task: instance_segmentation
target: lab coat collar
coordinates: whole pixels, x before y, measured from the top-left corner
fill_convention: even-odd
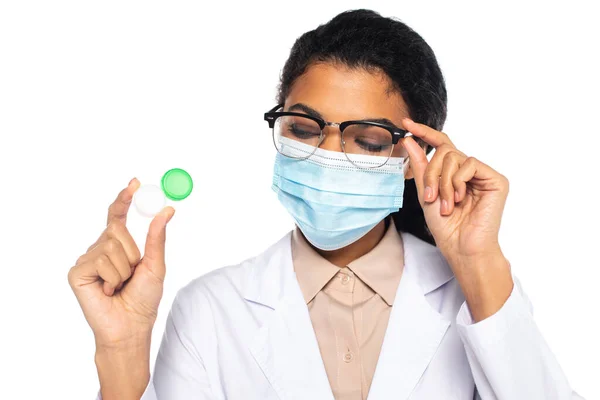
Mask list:
[[[421,287],[425,295],[435,290],[451,280],[454,275],[449,265],[438,248],[428,243],[409,233],[401,232],[404,248],[404,263],[413,267],[416,279],[418,283]]]
[[[286,234],[286,235],[260,255],[250,260],[246,270],[245,278],[242,283],[243,293],[245,299],[274,309],[284,295],[283,291],[286,286],[286,282],[295,277],[291,261],[292,257],[291,246],[292,230]]]
[[[450,321],[446,319],[432,307],[426,297],[427,294],[452,279],[447,270],[447,264],[440,261],[444,258],[435,256],[436,248],[411,235],[403,234],[405,250],[405,265],[390,316],[368,398],[369,400],[398,399],[408,399],[436,352],[450,325]]]
[[[329,384],[308,310],[293,269],[291,253],[291,231],[264,253],[252,260],[248,268],[243,290],[246,300],[273,309],[249,343],[250,351],[281,400],[296,398],[308,398],[333,400],[333,395]],[[392,396],[397,399],[407,399],[429,364],[451,323],[431,307],[425,296],[453,278],[452,272],[438,249],[408,233],[402,233],[404,248],[405,265],[398,288],[369,395],[369,400],[387,399]]]
[[[244,296],[247,300],[273,308],[274,308],[284,295],[283,289],[287,280],[295,277],[292,262],[291,241],[293,231],[290,231],[282,238],[263,253],[252,260],[246,274],[243,285]],[[452,271],[447,262],[440,252],[438,248],[424,241],[409,233],[401,232],[404,249],[404,264],[413,266],[417,281],[422,290],[424,295],[428,294],[451,280],[454,276]]]
[[[247,300],[274,309],[254,336],[250,338],[249,350],[281,400],[296,399],[334,400],[311,321],[309,313],[293,269],[291,251],[291,232],[260,256],[253,260],[247,271],[244,295]]]

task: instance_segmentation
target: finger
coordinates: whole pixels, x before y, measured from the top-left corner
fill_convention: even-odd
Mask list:
[[[455,148],[449,145],[443,144],[437,148],[427,167],[424,175],[425,195],[425,201],[429,202],[433,202],[437,199],[439,192],[440,178],[443,167],[443,163],[446,156],[449,152],[457,151]]]
[[[139,186],[139,181],[134,177],[130,182],[128,186],[120,192],[114,202],[109,206],[107,221],[107,226],[112,221],[119,221],[125,224],[128,211],[133,198],[133,195]]]
[[[95,270],[97,275],[103,282],[103,289],[104,293],[108,296],[112,296],[117,286],[122,282],[120,274],[110,260],[107,255],[103,254],[90,263]]]
[[[409,160],[409,165],[414,177],[420,204],[423,206],[424,202],[424,181],[423,179],[425,171],[429,162],[427,159],[425,152],[416,142],[412,137],[407,137],[401,140],[402,145],[408,153]]]
[[[455,204],[460,202],[465,199],[467,188],[467,183],[462,180],[455,175],[452,179],[454,188],[455,188],[454,199]]]
[[[120,242],[116,239],[112,238],[103,243],[102,247],[104,252],[107,256],[120,275],[122,282],[126,281],[130,277],[132,273],[132,269],[124,249]]]
[[[489,166],[473,157],[468,157],[464,162],[459,170],[454,174],[453,181],[459,193],[458,197],[461,202],[465,197],[467,188],[466,184],[469,183],[477,190],[488,191],[503,190],[507,196],[509,183],[507,178],[499,173]]]
[[[455,151],[450,151],[444,156],[440,182],[440,195],[441,199],[440,210],[441,215],[449,215],[453,212],[455,203],[455,188],[453,182],[453,178],[456,172],[459,170],[462,163],[467,158],[463,155]]]
[[[124,250],[130,266],[134,266],[138,264],[141,257],[140,251],[129,231],[126,227],[124,223],[117,221],[112,221],[107,227],[105,234],[107,239],[115,239],[119,241]]]
[[[85,254],[90,253],[90,252],[101,244],[107,238],[106,231],[103,231],[102,233],[94,243],[88,247]]]
[[[79,261],[84,257],[80,257],[77,264],[71,268],[68,275],[69,283],[73,289],[87,285],[99,283],[103,288],[105,294],[109,296],[114,293],[114,288],[121,283],[121,276],[105,253],[98,256],[84,261]]]
[[[148,266],[156,276],[162,280],[165,275],[165,253],[166,231],[166,226],[172,217],[175,211],[173,208],[168,206],[155,216],[150,225],[146,240],[144,259],[148,264]]]
[[[426,125],[415,122],[409,118],[404,118],[402,121],[403,127],[415,136],[421,139],[430,145],[436,148],[444,144],[449,145],[455,147],[448,135],[442,132],[436,130]]]
[[[88,248],[87,252],[78,258],[76,265],[80,265],[96,258],[102,254],[107,254],[113,247],[121,247],[124,252],[127,265],[132,270],[139,262],[141,257],[136,244],[126,228],[119,222],[112,222],[93,245]]]
[[[78,258],[76,264],[76,268],[78,268],[82,271],[79,275],[85,276],[86,283],[90,283],[90,278],[97,277],[94,274],[96,268],[89,269],[89,265],[95,265],[96,262],[101,262],[104,258],[108,258],[111,264],[115,267],[121,278],[121,281],[127,280],[131,276],[133,268],[130,265],[126,254],[120,242],[112,238],[108,238],[108,239],[99,243],[95,248]]]

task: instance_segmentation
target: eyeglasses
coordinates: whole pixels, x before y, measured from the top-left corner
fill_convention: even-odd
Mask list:
[[[284,156],[300,160],[309,159],[325,139],[324,128],[327,126],[339,128],[340,132],[341,147],[347,159],[355,166],[362,169],[377,168],[386,164],[391,156],[394,148],[400,139],[406,136],[409,132],[389,124],[371,121],[358,120],[346,121],[338,123],[325,121],[319,118],[304,113],[277,111],[284,106],[280,104],[264,114],[264,118],[272,130],[274,144],[278,152]],[[368,164],[364,162],[364,156],[373,156]],[[285,143],[301,144],[299,146],[289,146]]]

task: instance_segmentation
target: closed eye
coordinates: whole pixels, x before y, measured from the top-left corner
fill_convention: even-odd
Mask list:
[[[318,132],[311,128],[312,127],[303,126],[299,124],[291,123],[293,124],[288,125],[288,132],[299,139],[303,140],[312,139],[320,136],[320,131]]]

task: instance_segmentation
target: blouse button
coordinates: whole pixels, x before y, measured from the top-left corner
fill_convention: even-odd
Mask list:
[[[345,354],[343,358],[346,363],[350,363],[353,359],[353,354],[350,352],[349,352]]]
[[[344,285],[346,285],[350,282],[350,278],[351,279],[349,275],[343,274],[342,278],[341,279],[341,283]]]

